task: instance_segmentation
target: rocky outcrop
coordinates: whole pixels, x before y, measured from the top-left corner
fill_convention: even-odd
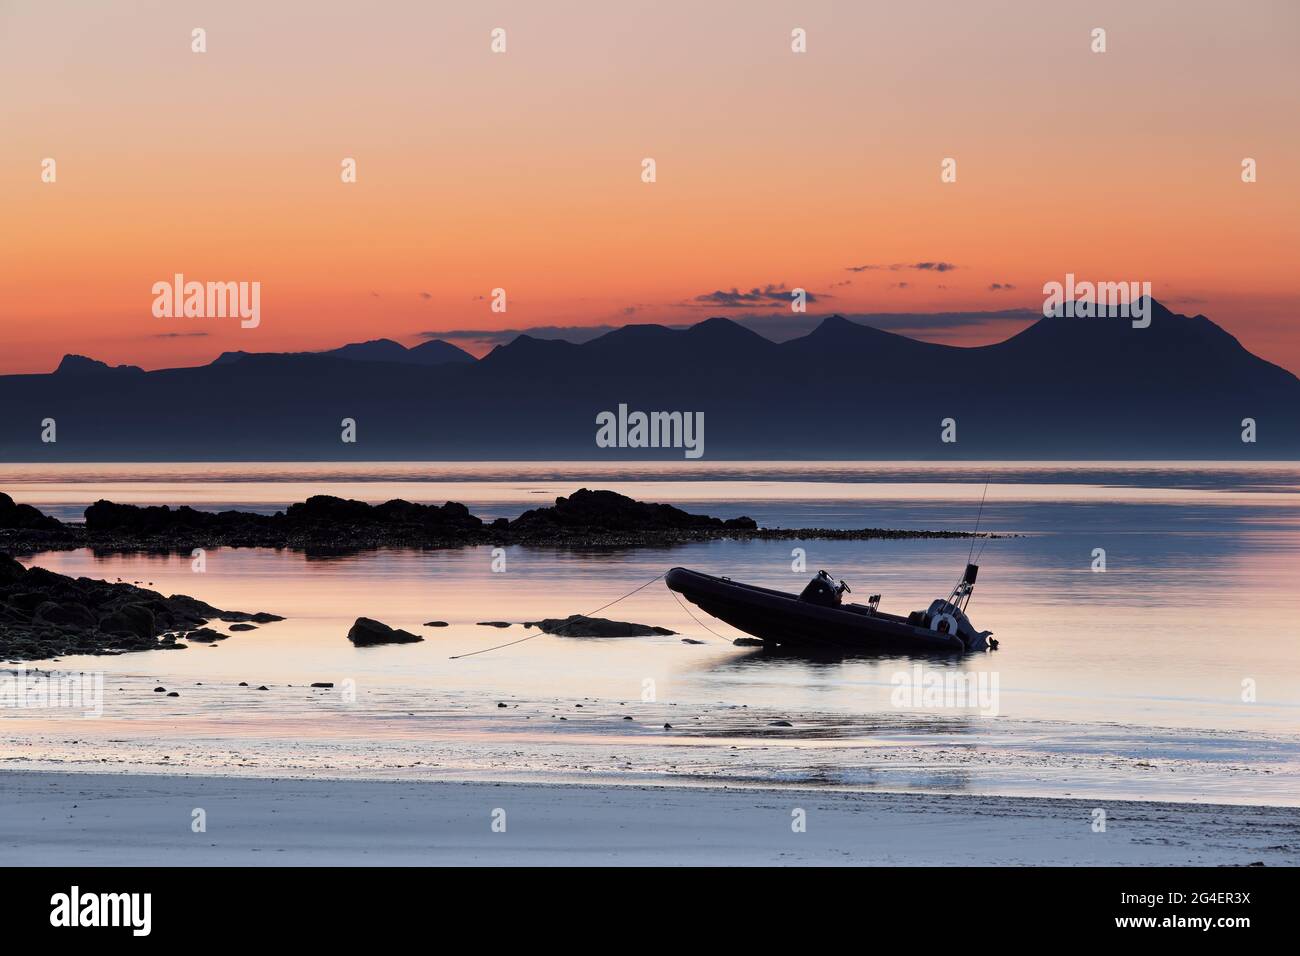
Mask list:
[[[267,612],[253,613],[224,611],[187,595],[164,596],[160,593],[132,585],[65,576],[39,567],[27,568],[8,555],[0,554],[0,660],[24,660],[43,659],[72,654],[118,654],[122,652],[186,647],[177,640],[220,640],[229,636],[203,627],[212,620],[269,622],[283,619]]]
[[[63,524],[55,518],[46,515],[30,505],[15,503],[9,495],[0,492],[0,529],[18,529],[59,530],[63,529]]]
[[[593,532],[630,533],[718,530],[752,531],[757,529],[757,523],[751,518],[743,517],[725,520],[711,516],[692,514],[670,505],[639,502],[626,496],[607,490],[591,490],[582,488],[570,496],[557,498],[554,507],[529,510],[508,525],[512,535],[519,540],[537,537],[548,539],[575,534],[588,535]]]
[[[173,509],[168,506],[142,506],[119,504],[100,499],[85,510],[85,529],[90,538],[130,537],[144,539],[159,537],[184,538],[214,534],[228,535],[255,534],[269,531],[274,523],[274,516],[235,511],[209,512],[183,506]]]
[[[289,507],[283,517],[283,522],[296,531],[319,527],[330,528],[378,525],[399,528],[419,528],[435,534],[472,534],[482,529],[483,521],[471,514],[465,505],[453,501],[437,507],[395,499],[378,505],[319,494]]]
[[[194,547],[280,547],[357,549],[390,546],[435,546],[481,542],[484,523],[460,503],[450,502],[440,506],[426,505],[396,499],[377,505],[320,494],[270,515],[236,511],[206,512],[187,507],[122,505],[101,499],[85,510],[85,541],[93,547],[186,549]]]
[[[357,647],[422,642],[422,637],[400,629],[395,629],[378,621],[364,617],[356,619],[347,636],[349,640]]]
[[[524,622],[525,627],[538,627],[545,633],[559,636],[574,637],[628,637],[674,635],[674,631],[661,627],[618,621],[575,614],[563,619],[548,619],[532,622]]]
[[[634,547],[668,545],[723,538],[868,540],[873,538],[970,537],[961,532],[872,529],[763,529],[751,517],[723,518],[690,513],[670,505],[640,502],[612,491],[583,489],[546,507],[528,510],[513,521],[502,517],[487,524],[456,501],[434,506],[395,499],[377,505],[325,495],[314,496],[271,515],[237,511],[207,512],[188,507],[126,505],[100,499],[85,510],[85,525],[65,524],[0,494],[0,548],[14,553],[87,546],[102,552],[148,550],[187,552],[195,548],[238,547],[292,548],[314,553],[407,547],[454,547],[485,544],[578,547]]]
[[[28,553],[38,550],[76,548],[81,537],[78,531],[65,525],[56,518],[44,514],[30,505],[16,504],[9,495],[0,492],[0,551]]]

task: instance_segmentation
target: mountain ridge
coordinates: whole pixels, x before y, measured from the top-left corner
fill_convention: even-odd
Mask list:
[[[149,372],[93,364],[95,373],[0,376],[0,460],[377,460],[683,457],[680,449],[601,448],[595,444],[596,415],[620,408],[704,414],[707,458],[1167,458],[1284,459],[1300,456],[1300,378],[1256,356],[1206,316],[1181,316],[1152,301],[1150,328],[1136,328],[1121,318],[1046,318],[1001,342],[972,348],[928,343],[831,315],[801,337],[778,343],[720,316],[684,329],[632,324],[579,344],[521,335],[477,360],[426,365],[374,359],[375,354],[397,354],[381,339],[320,353],[247,353],[235,361]],[[41,443],[36,424],[48,416],[58,420],[58,445]],[[343,418],[357,422],[357,443],[341,442]],[[941,442],[941,420],[956,420],[956,443]],[[1257,441],[1242,442],[1244,419],[1256,420]]]
[[[209,364],[227,364],[245,359],[251,356],[327,356],[359,361],[388,362],[428,366],[455,363],[466,363],[478,361],[473,355],[442,339],[431,339],[408,348],[391,339],[381,338],[363,342],[351,343],[332,349],[313,352],[271,352],[253,353],[240,350],[223,352]]]

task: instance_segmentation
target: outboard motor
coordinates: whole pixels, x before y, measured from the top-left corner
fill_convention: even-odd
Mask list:
[[[969,651],[995,650],[998,642],[991,640],[992,631],[976,631],[963,609],[948,601],[936,599],[931,604],[926,612],[914,612],[913,617],[920,615],[919,620],[914,622],[938,632],[956,636]]]
[[[841,580],[838,586],[825,570],[820,570],[799,595],[799,600],[826,607],[838,607],[841,603],[843,593],[851,593],[851,590],[845,582]]]

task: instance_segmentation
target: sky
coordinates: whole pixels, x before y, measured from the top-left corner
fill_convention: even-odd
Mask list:
[[[960,318],[888,325],[930,340],[972,345],[1006,338],[1042,308],[1046,281],[1150,281],[1153,295],[1177,312],[1206,314],[1263,357],[1300,372],[1300,218],[1300,5],[1289,0],[1096,2],[567,2],[78,2],[0,0],[0,373],[50,371],[68,351],[149,368],[201,364],[223,351],[317,350],[383,336],[409,345],[450,330],[480,352],[500,329],[694,322],[713,315],[790,317],[790,289],[808,290],[808,315],[942,312]],[[244,329],[236,318],[156,318],[152,285],[180,273],[190,280],[260,282],[261,323]],[[1242,182],[1242,159],[1256,160],[1257,181]],[[793,29],[806,30],[806,53],[791,51]],[[356,183],[340,180],[345,158],[356,160]],[[940,180],[944,159],[956,160],[956,182]],[[206,53],[192,52],[193,29],[205,30]],[[1105,29],[1106,52],[1092,52],[1094,28]],[[505,29],[505,53],[491,51],[495,27]],[[506,313],[490,309],[496,288],[505,289]],[[56,181],[42,182],[43,160],[53,158]],[[655,182],[642,181],[645,158],[655,160]]]

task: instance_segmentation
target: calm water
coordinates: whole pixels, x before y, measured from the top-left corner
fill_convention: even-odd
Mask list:
[[[0,466],[0,491],[69,519],[95,499],[275,510],[311,494],[464,502],[483,517],[509,516],[585,485],[726,516],[748,514],[765,526],[971,529],[989,477],[981,528],[1014,536],[987,541],[971,615],[1003,643],[998,652],[925,668],[984,675],[997,705],[899,707],[894,682],[919,662],[901,658],[808,662],[730,645],[737,632],[700,614],[698,624],[659,582],[603,613],[607,616],[670,627],[685,637],[597,640],[546,636],[476,657],[450,657],[528,635],[517,621],[590,612],[677,564],[794,591],[819,567],[847,580],[858,596],[882,592],[884,609],[904,613],[946,595],[967,560],[969,541],[731,542],[598,553],[506,548],[504,573],[493,572],[491,548],[379,552],[327,557],[265,550],[213,550],[201,575],[187,557],[46,553],[30,561],[63,573],[141,582],[233,609],[274,611],[289,619],[211,646],[108,658],[64,658],[57,667],[106,672],[105,716],[95,721],[14,711],[5,759],[24,765],[87,763],[303,772],[434,773],[457,776],[610,776],[614,778],[1052,793],[1300,803],[1300,633],[1294,595],[1300,545],[1300,468],[1290,465],[691,463],[668,463],[122,465]],[[423,644],[356,650],[344,637],[358,615],[424,634]],[[357,699],[305,688],[313,681],[353,682]],[[794,547],[806,549],[808,571],[792,571]],[[178,700],[151,693],[156,682],[182,690]],[[508,630],[476,626],[486,619],[517,622]],[[1106,572],[1091,570],[1097,548],[1106,551]]]

